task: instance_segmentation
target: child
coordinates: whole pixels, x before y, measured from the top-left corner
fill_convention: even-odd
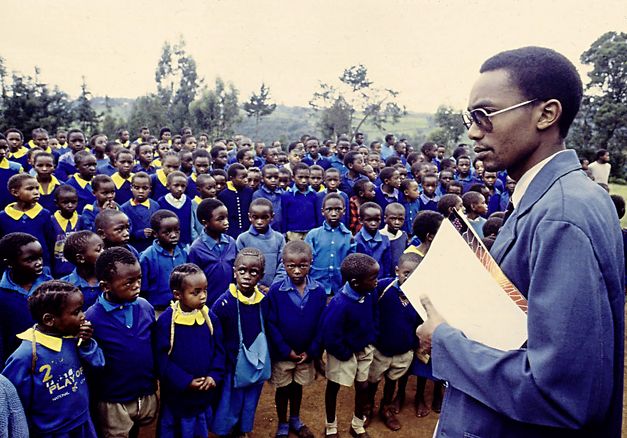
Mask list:
[[[82,131],[78,129],[71,129],[68,133],[68,143],[69,151],[59,157],[57,167],[55,171],[55,174],[60,181],[67,181],[69,177],[77,172],[76,164],[74,160],[76,153],[86,150],[85,137]]]
[[[357,233],[361,228],[361,224],[359,221],[359,209],[362,204],[366,202],[371,202],[375,200],[375,185],[368,180],[363,179],[356,182],[353,188],[353,195],[350,199],[349,203],[350,207],[350,224],[349,228],[353,235]]]
[[[130,222],[127,215],[120,210],[106,209],[100,212],[96,217],[94,224],[94,230],[102,239],[105,245],[105,248],[109,248],[119,246],[126,248],[139,260],[139,254],[136,249],[128,244],[130,235]]]
[[[78,203],[77,210],[82,212],[86,205],[92,204],[96,200],[93,191],[92,181],[96,173],[96,158],[89,152],[84,150],[76,153],[73,158],[77,172],[73,174],[67,179],[67,183],[76,189],[78,196]]]
[[[92,397],[99,433],[103,436],[137,436],[137,429],[141,426],[151,423],[157,416],[157,384],[152,345],[155,323],[154,310],[148,302],[139,296],[142,274],[138,261],[131,252],[121,247],[106,249],[96,260],[96,274],[101,283],[103,293],[87,311],[86,316],[92,324],[95,338],[104,352],[105,367],[93,373],[92,381],[94,393]],[[123,213],[115,212],[123,217]]]
[[[312,432],[301,421],[300,414],[303,386],[313,383],[315,376],[314,362],[321,353],[319,345],[318,330],[322,314],[326,306],[326,295],[324,287],[308,276],[312,261],[312,249],[304,242],[294,241],[288,243],[283,250],[282,256],[288,278],[273,283],[267,296],[268,304],[268,340],[272,361],[272,369],[271,382],[276,386],[275,401],[279,422],[275,437],[284,438],[288,436],[290,430],[302,438],[313,438]],[[288,423],[287,413],[288,403],[290,404],[290,415]]]
[[[439,200],[439,196],[437,196],[436,191],[438,180],[436,175],[432,173],[428,173],[422,177],[422,184],[423,192],[419,198],[420,206],[419,210],[422,211],[429,210],[433,211],[437,211],[437,203]]]
[[[0,213],[0,235],[5,235],[14,232],[26,232],[34,236],[41,244],[43,251],[43,257],[44,265],[50,267],[51,265],[51,253],[54,243],[54,233],[52,225],[50,222],[50,212],[42,207],[38,202],[39,196],[37,179],[27,174],[22,173],[12,176],[7,183],[7,191],[17,200],[5,207]]]
[[[463,185],[461,182],[457,181],[451,181],[448,186],[447,193],[449,194],[453,194],[461,197],[463,193]]]
[[[12,198],[9,192],[3,189],[7,186],[8,180],[13,176],[23,171],[22,166],[18,163],[7,160],[7,155],[9,147],[7,141],[2,137],[0,137],[0,209],[2,209],[12,202]]]
[[[336,413],[337,396],[341,385],[349,387],[355,384],[355,399],[354,414],[351,422],[350,433],[353,437],[364,438],[369,437],[364,428],[367,413],[368,393],[368,372],[372,362],[377,330],[376,299],[373,293],[377,286],[380,265],[370,256],[363,254],[350,254],[342,262],[341,271],[345,284],[336,296],[332,298],[323,315],[322,336],[322,343],[327,352],[326,374],[327,380],[325,395],[326,426],[325,437],[337,437],[338,432]]]
[[[42,259],[43,255],[42,246],[35,237],[27,233],[17,232],[5,235],[0,241],[0,252],[2,259],[2,264],[5,268],[0,281],[0,323],[0,362],[3,363],[19,344],[15,336],[35,324],[28,311],[27,298],[43,281],[52,280],[49,269],[43,265]]]
[[[324,220],[322,226],[315,228],[309,232],[305,238],[305,242],[311,246],[313,253],[313,261],[311,277],[324,287],[326,294],[330,296],[338,292],[342,285],[342,280],[340,272],[340,265],[346,256],[356,250],[351,233],[342,222],[345,209],[344,199],[337,193],[330,193],[325,196],[321,209]]]
[[[38,202],[46,209],[53,213],[55,212],[57,208],[55,204],[54,191],[60,184],[59,180],[53,175],[55,168],[54,155],[46,152],[41,152],[34,157],[34,169],[36,174],[36,178],[39,185],[40,198]]]
[[[501,194],[499,208],[502,211],[506,211],[511,199],[513,193],[516,186],[516,181],[508,176],[506,177],[505,190]]]
[[[397,381],[403,378],[407,373],[412,363],[414,351],[418,346],[417,338],[415,332],[419,324],[423,322],[414,309],[400,287],[423,259],[416,254],[410,253],[401,256],[395,269],[396,277],[384,280],[379,284],[377,301],[379,329],[375,347],[373,361],[368,374],[370,402],[370,408],[374,407],[374,399],[380,379],[385,378],[385,383],[379,413],[386,426],[394,431],[400,429],[401,425],[396,416],[396,409],[393,405],[393,399]]]
[[[207,279],[201,269],[193,264],[183,264],[174,268],[169,279],[169,285],[176,301],[161,315],[157,322],[155,341],[155,356],[161,384],[160,391],[161,397],[158,433],[160,437],[208,437],[213,421],[213,407],[220,396],[217,388],[221,385],[224,375],[224,351],[222,330],[217,316],[205,306],[207,295]]]
[[[112,209],[117,210],[119,206],[115,202],[115,185],[112,179],[105,175],[98,175],[93,178],[91,185],[93,188],[95,200],[95,203],[86,205],[82,212],[79,221],[78,229],[85,230],[95,231],[94,226],[94,220],[101,210]]]
[[[283,192],[284,192],[290,188],[291,188],[293,184],[292,179],[292,172],[288,169],[284,167],[280,167],[279,170],[279,189]]]
[[[262,293],[258,290],[257,284],[264,274],[264,258],[260,251],[254,248],[246,248],[239,252],[233,266],[235,274],[235,284],[231,284],[212,306],[212,310],[218,318],[223,329],[226,360],[224,384],[215,415],[213,426],[213,432],[218,435],[227,435],[233,432],[235,436],[245,434],[253,430],[255,413],[264,383],[271,375],[271,364],[263,322],[267,319],[267,301]]]
[[[463,210],[463,204],[462,199],[458,195],[450,194],[444,194],[438,202],[438,212],[448,219],[454,210]]]
[[[97,174],[101,174],[109,176],[113,175],[118,169],[112,164],[115,162],[115,158],[118,152],[123,146],[116,141],[110,141],[106,144],[104,152],[107,157],[107,161],[97,167]]]
[[[482,194],[474,191],[469,191],[462,196],[462,200],[466,215],[466,217],[478,236],[482,239],[484,237],[482,228],[486,220],[483,216],[487,213],[488,210],[485,198]]]
[[[228,175],[229,179],[226,190],[218,194],[218,198],[226,207],[228,211],[228,217],[230,226],[228,232],[231,237],[235,238],[247,230],[250,226],[248,215],[249,208],[252,201],[253,190],[248,186],[247,179],[247,171],[243,164],[235,163],[228,168]]]
[[[133,197],[131,188],[132,184],[132,178],[133,174],[131,172],[134,162],[134,156],[129,150],[123,149],[116,154],[115,166],[117,170],[111,177],[115,185],[116,189],[115,201],[120,205],[128,201]]]
[[[415,253],[422,257],[425,256],[437,232],[444,217],[443,215],[437,212],[429,211],[425,211],[419,213],[414,221],[412,234],[421,242],[418,246],[410,245],[405,251],[405,253]]]
[[[196,186],[196,192],[192,201],[192,239],[195,240],[202,232],[203,228],[197,217],[197,207],[203,199],[217,199],[216,180],[209,174],[198,174],[195,184]]]
[[[22,342],[20,346],[9,358],[3,373],[16,387],[28,418],[31,437],[75,436],[96,438],[96,432],[89,413],[89,393],[83,364],[87,364],[93,370],[104,366],[104,356],[96,341],[92,339],[93,329],[82,311],[83,299],[81,291],[70,283],[55,280],[42,283],[28,299],[29,310],[36,323],[34,327],[18,335]]]
[[[20,164],[24,170],[28,171],[31,167],[28,162],[27,153],[29,149],[23,145],[23,135],[21,131],[15,128],[10,128],[5,131],[4,135],[8,144],[7,158],[13,162]]]
[[[281,199],[282,207],[282,232],[285,233],[288,241],[295,240],[303,240],[307,232],[319,225],[318,216],[316,213],[317,199],[316,194],[309,185],[309,168],[305,163],[300,163],[294,166],[294,186],[283,194]]]
[[[183,246],[191,245],[192,241],[192,229],[193,225],[192,218],[192,200],[185,193],[188,180],[181,171],[176,171],[169,174],[167,178],[167,185],[169,193],[159,198],[158,203],[160,208],[172,211],[177,215],[179,221],[182,225],[180,229],[180,241]]]
[[[131,226],[131,234],[129,243],[140,253],[150,246],[154,238],[150,224],[150,217],[160,208],[157,202],[149,198],[151,187],[151,180],[149,175],[142,171],[131,176],[131,190],[134,197],[119,207],[129,218]]]
[[[186,175],[186,177],[190,177],[193,173],[193,156],[192,151],[186,150],[188,149],[184,149],[179,152],[180,163],[180,168],[178,169]]]
[[[356,182],[363,179],[367,180],[367,178],[364,174],[364,161],[363,157],[360,153],[353,151],[346,153],[344,160],[344,164],[348,170],[341,178],[341,181],[339,189],[349,196],[353,195],[353,188]]]
[[[225,170],[227,166],[228,154],[226,148],[222,146],[215,146],[211,149],[210,153],[212,161],[212,165],[211,167],[212,171],[217,170]]]
[[[132,172],[136,173],[139,172],[143,172],[149,175],[155,174],[157,169],[153,162],[153,157],[154,155],[152,145],[148,144],[139,144],[136,150],[137,160],[137,164],[132,168]]]
[[[199,205],[197,211],[198,218],[204,228],[203,233],[191,244],[188,261],[199,265],[207,277],[211,279],[211,286],[208,290],[207,302],[211,306],[216,300],[227,288],[233,277],[233,263],[237,253],[235,240],[225,233],[229,229],[228,213],[223,203],[213,199],[205,199]]]
[[[399,190],[401,182],[400,173],[394,167],[384,167],[381,171],[379,177],[382,183],[381,186],[376,188],[375,193],[375,201],[383,210],[389,203],[396,202],[403,203],[402,195]]]
[[[171,149],[171,145],[167,142],[162,141],[157,144],[156,152],[158,157],[154,159],[151,164],[153,166],[157,169],[162,167],[162,163],[165,156]]]
[[[54,242],[52,258],[52,274],[54,278],[60,278],[69,274],[74,268],[72,264],[64,257],[64,244],[67,237],[78,230],[79,215],[76,211],[78,201],[78,197],[75,188],[67,184],[58,187],[55,191],[55,198],[58,209],[51,215],[50,219],[53,229]]]
[[[402,228],[404,232],[410,234],[412,231],[412,225],[414,220],[420,209],[420,200],[419,185],[417,181],[412,179],[406,179],[401,183],[400,188],[403,194],[404,201],[402,204],[405,210],[405,221]]]
[[[142,253],[139,259],[143,274],[141,287],[142,295],[154,308],[158,316],[168,307],[172,299],[172,295],[169,284],[170,275],[175,267],[187,262],[187,255],[180,241],[180,223],[176,214],[168,210],[157,210],[150,218],[150,222],[152,234],[156,237],[151,246]]]
[[[96,276],[95,269],[96,261],[104,249],[104,243],[100,237],[91,231],[84,230],[75,232],[67,237],[63,250],[63,254],[66,260],[76,267],[71,273],[61,279],[79,287],[83,295],[84,303],[83,310],[88,309],[91,305],[95,303],[102,290]]]
[[[379,230],[382,219],[382,209],[378,204],[371,202],[367,202],[362,205],[359,210],[359,216],[362,227],[360,231],[355,235],[356,252],[369,255],[379,262],[380,266],[379,274],[380,278],[388,277],[392,271],[391,252],[390,242],[388,237],[381,234]]]
[[[181,164],[178,154],[174,152],[169,152],[162,158],[162,165],[161,169],[158,169],[155,174],[151,176],[151,182],[152,190],[151,199],[157,200],[168,193],[167,184],[167,176],[171,173],[178,170]]]
[[[467,192],[469,188],[473,185],[477,183],[481,183],[481,180],[476,177],[472,174],[471,167],[471,162],[470,157],[466,155],[458,156],[457,165],[457,171],[455,175],[455,180],[462,184],[462,193]]]
[[[319,223],[323,223],[323,218],[321,214],[322,204],[326,195],[332,193],[336,193],[343,197],[345,209],[344,215],[342,221],[347,228],[350,224],[350,216],[349,212],[346,208],[349,204],[349,196],[339,189],[341,175],[337,169],[330,167],[325,172],[325,177],[324,181],[325,189],[317,193],[317,202],[316,211]]]
[[[89,147],[91,151],[97,159],[97,168],[109,161],[105,153],[107,140],[107,136],[103,134],[94,134],[90,139],[89,143]]]
[[[214,169],[216,170],[212,170],[211,174],[216,182],[216,193],[219,194],[224,190],[226,189],[227,179],[227,172],[221,169]]]
[[[390,243],[390,253],[392,266],[397,266],[399,262],[400,257],[405,250],[408,244],[408,235],[402,228],[405,222],[405,210],[402,204],[396,203],[391,203],[386,208],[384,212],[384,217],[385,225],[380,232],[383,236],[388,236]]]
[[[310,183],[313,190],[317,193],[323,191],[326,187],[322,184],[324,176],[324,169],[319,165],[315,164],[310,166]]]
[[[260,186],[253,194],[253,201],[260,198],[264,198],[271,202],[274,215],[271,224],[272,228],[276,231],[280,231],[282,222],[281,195],[282,193],[278,186],[279,178],[279,169],[273,164],[266,164],[262,170],[262,182]]]

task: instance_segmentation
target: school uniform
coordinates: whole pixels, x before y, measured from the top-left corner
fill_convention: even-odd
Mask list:
[[[418,200],[420,204],[419,210],[422,211],[426,211],[426,210],[438,212],[437,206],[439,199],[440,198],[436,195],[431,198],[427,197],[424,193],[421,193],[418,199]]]
[[[485,238],[484,237],[483,230],[483,226],[487,220],[484,218],[480,216],[479,216],[475,219],[471,219],[467,217],[467,219],[470,224],[475,232],[479,237],[481,239]]]
[[[57,187],[61,185],[58,179],[53,175],[51,175],[51,180],[48,185],[47,190],[44,190],[40,182],[39,185],[39,191],[40,197],[38,203],[43,207],[52,213],[56,212],[58,208],[56,204],[54,196],[54,192]]]
[[[176,199],[172,194],[169,193],[158,199],[159,208],[174,212],[177,216],[180,223],[180,242],[184,245],[188,245],[192,243],[192,229],[193,225],[192,216],[192,202],[190,197],[184,194],[182,195],[180,199]]]
[[[330,167],[332,167],[338,170],[339,171],[341,176],[348,172],[348,168],[344,165],[343,160],[341,160],[334,154],[328,159],[330,163]]]
[[[13,196],[8,192],[7,185],[8,181],[12,176],[22,172],[23,170],[21,165],[17,163],[8,160],[5,158],[0,161],[0,208],[5,208],[9,204],[14,201]]]
[[[349,197],[354,195],[354,186],[358,181],[363,180],[369,179],[364,175],[358,174],[355,178],[351,178],[348,172],[340,177],[340,181],[339,190],[345,193]]]
[[[148,168],[143,167],[140,163],[137,163],[132,169],[133,174],[134,173],[143,172],[149,174],[147,175],[152,175],[156,173],[157,169],[157,167],[151,163],[148,167]]]
[[[218,400],[224,375],[225,361],[222,330],[218,317],[206,307],[203,307],[211,323],[211,329],[199,309],[185,314],[176,306],[176,312],[169,306],[157,321],[155,337],[155,357],[160,380],[161,412],[159,423],[159,437],[190,436],[208,436],[213,420],[214,408]],[[187,388],[194,378],[210,376],[216,383],[217,387],[207,391],[194,391]],[[171,344],[171,329],[175,331]]]
[[[9,151],[7,154],[7,158],[11,161],[17,163],[21,165],[24,171],[28,172],[33,168],[28,162],[28,148],[21,146],[17,151],[13,152]]]
[[[217,299],[227,288],[233,278],[233,266],[237,252],[235,240],[231,237],[225,234],[221,234],[220,238],[216,241],[204,231],[192,244],[189,253],[188,262],[197,264],[204,272],[210,282],[207,291],[207,306],[212,305]]]
[[[77,169],[75,164],[74,155],[75,154],[71,151],[65,153],[59,157],[58,162],[54,174],[60,181],[68,181],[69,177],[77,173]]]
[[[23,410],[22,403],[14,386],[8,379],[0,374],[0,419],[0,436],[16,438],[29,438],[29,433],[27,420]]]
[[[97,438],[89,411],[89,392],[85,374],[84,363],[93,369],[104,366],[104,356],[96,341],[90,339],[78,348],[76,338],[51,336],[31,328],[17,336],[22,340],[21,344],[8,360],[2,374],[15,385],[28,418],[31,436],[76,436]]]
[[[131,181],[134,174],[132,172],[129,176],[125,178],[118,173],[120,172],[115,172],[111,177],[114,183],[116,190],[115,201],[120,205],[132,199],[133,195],[131,189]]]
[[[78,230],[78,225],[79,217],[76,211],[75,211],[70,219],[67,219],[61,215],[60,211],[57,211],[50,216],[50,221],[52,225],[54,239],[52,257],[52,274],[54,278],[59,278],[67,275],[75,268],[63,255],[64,246],[66,238],[72,233]]]
[[[151,180],[151,188],[152,186],[151,197],[152,199],[157,200],[161,197],[169,193],[167,186],[167,176],[163,170],[164,169],[158,169],[154,174],[150,176]]]
[[[160,209],[159,205],[156,201],[149,199],[138,204],[134,199],[131,199],[120,206],[120,210],[128,216],[131,226],[131,230],[129,244],[133,246],[140,253],[150,246],[155,238],[151,237],[146,237],[144,230],[147,228],[151,228],[150,219],[154,213]]]
[[[462,183],[463,188],[462,193],[466,193],[473,185],[478,184],[483,184],[482,180],[471,173],[469,173],[466,177],[462,177],[456,172],[454,176],[454,180]]]
[[[408,243],[408,236],[406,232],[402,230],[398,230],[395,234],[390,233],[386,224],[380,231],[381,235],[389,238],[390,244],[390,251],[391,265],[393,270],[397,266],[400,257],[404,252],[407,247]]]
[[[350,203],[349,196],[341,190],[337,190],[334,192],[329,192],[327,188],[325,188],[320,191],[316,193],[316,216],[319,224],[324,223],[324,218],[322,214],[322,208],[324,199],[328,193],[335,193],[341,196],[344,201],[345,212],[340,221],[347,227],[349,227],[351,219],[350,214]]]
[[[487,217],[488,217],[493,213],[499,211],[501,211],[500,207],[501,201],[501,191],[495,188],[494,187],[494,192],[489,198],[487,203],[488,209],[486,216]]]
[[[79,219],[78,230],[86,230],[96,232],[95,225],[95,218],[101,210],[96,200],[93,204],[86,205],[82,211]],[[119,210],[119,205],[116,204],[116,210]]]
[[[282,221],[281,232],[285,233],[289,232],[306,233],[318,226],[318,219],[316,213],[317,195],[309,185],[305,193],[301,192],[295,185],[291,188],[286,190],[283,194],[281,199],[282,205]]]
[[[139,259],[142,273],[142,283],[141,288],[142,294],[156,310],[165,310],[173,299],[172,292],[169,285],[170,274],[175,267],[187,262],[187,253],[183,250],[183,246],[180,244],[175,247],[172,255],[160,245],[159,241],[155,239],[151,246],[146,249],[141,255]]]
[[[342,279],[340,267],[342,262],[347,255],[355,252],[355,244],[351,233],[341,222],[338,227],[333,228],[326,221],[319,227],[315,228],[309,232],[305,238],[305,242],[312,246],[313,260],[311,267],[310,277],[319,283],[323,286],[327,295],[335,294],[342,287]]]
[[[378,204],[384,213],[387,206],[392,203],[404,203],[404,197],[402,193],[398,189],[394,188],[392,194],[384,193],[380,185],[375,188],[375,197],[374,202]]]
[[[11,353],[17,348],[19,344],[16,335],[33,326],[35,323],[28,309],[27,299],[41,283],[53,279],[48,268],[44,267],[42,274],[37,278],[29,290],[24,289],[13,281],[11,274],[11,268],[7,269],[2,275],[0,282],[0,319],[0,366],[2,366]]]
[[[38,240],[42,247],[43,253],[43,261],[45,266],[51,267],[51,253],[54,246],[55,237],[53,228],[50,219],[50,212],[37,203],[29,210],[25,212],[20,211],[15,208],[16,202],[6,206],[0,214],[0,235],[4,236],[10,233],[17,232],[27,233],[33,236]]]
[[[255,413],[264,383],[271,375],[271,367],[269,351],[264,329],[264,322],[267,318],[268,302],[262,293],[256,288],[252,296],[248,298],[238,292],[235,285],[231,284],[212,306],[212,310],[219,319],[224,334],[225,364],[225,379],[219,403],[216,410],[213,431],[216,435],[226,435],[235,427],[244,434],[253,431]],[[240,345],[248,349],[259,359],[255,364],[259,370],[253,382],[249,382],[246,378],[251,376],[238,375],[235,371],[242,371],[237,366],[238,361],[244,361],[246,356],[240,353]]]
[[[275,191],[272,191],[262,183],[259,188],[253,193],[252,200],[254,201],[255,199],[262,198],[269,200],[272,204],[273,212],[274,216],[271,224],[272,228],[276,231],[281,232],[282,217],[282,213],[281,200],[282,190],[277,188]]]
[[[389,277],[394,270],[392,264],[390,242],[388,237],[383,235],[378,230],[374,236],[369,233],[363,227],[355,236],[356,252],[366,254],[375,259],[379,264],[380,268],[378,278],[382,278]]]
[[[102,292],[99,282],[95,285],[91,285],[82,277],[78,273],[76,268],[70,274],[62,278],[62,280],[71,283],[80,289],[83,294],[84,301],[83,306],[83,310],[86,310],[94,304]]]
[[[198,175],[195,173],[190,174],[192,175],[187,176],[187,184],[185,192],[186,195],[192,199],[196,196],[198,195],[197,187],[196,182]]]
[[[235,238],[250,228],[250,221],[248,217],[249,208],[252,201],[253,190],[248,187],[245,187],[237,191],[230,180],[226,185],[226,189],[218,194],[218,198],[226,207],[228,212],[229,226],[227,233],[231,237]]]
[[[259,249],[265,257],[265,266],[264,275],[259,284],[269,287],[273,282],[279,266],[283,249],[285,245],[285,240],[283,236],[269,227],[265,233],[260,233],[251,225],[248,231],[238,236],[236,242],[237,252],[246,247],[253,247]]]
[[[78,198],[77,211],[83,211],[84,207],[95,202],[96,198],[93,192],[91,181],[86,180],[80,177],[79,173],[75,173],[66,181],[66,185],[67,184],[75,188],[77,192]]]
[[[317,158],[314,159],[309,152],[302,161],[304,163],[308,165],[308,166],[317,165],[321,167],[325,170],[327,170],[330,166],[331,168],[331,162],[326,158],[320,155],[319,154]]]
[[[114,166],[108,161],[107,162],[102,164],[99,166],[97,166],[97,174],[101,174],[106,175],[111,177],[113,174],[117,172],[117,168]]]
[[[420,211],[420,200],[418,199],[411,201],[406,199],[403,205],[405,209],[405,221],[403,225],[402,230],[406,232],[409,236],[413,234],[413,223],[417,215]]]

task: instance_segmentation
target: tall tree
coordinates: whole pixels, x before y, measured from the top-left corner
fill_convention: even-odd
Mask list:
[[[96,133],[99,123],[100,116],[93,108],[90,101],[92,95],[90,91],[88,91],[87,85],[84,75],[82,78],[81,92],[74,105],[74,118],[78,123],[80,127],[88,137]]]
[[[258,95],[254,91],[248,101],[244,103],[243,108],[248,117],[255,117],[255,139],[259,138],[258,130],[260,119],[265,116],[270,115],[276,108],[276,104],[270,103],[269,88],[265,86],[265,83],[262,83]]]
[[[214,137],[228,136],[233,134],[233,128],[241,119],[239,111],[238,98],[239,92],[232,83],[227,86],[222,79],[218,77],[215,82],[215,89],[205,89],[199,98],[190,105],[190,111],[193,122],[193,126],[197,129],[208,133]]]
[[[434,121],[437,126],[438,127],[429,134],[429,140],[436,142],[436,143],[451,147],[456,144],[465,131],[463,126],[461,112],[449,106],[441,105],[438,108],[434,117]]]
[[[105,134],[110,138],[114,138],[118,123],[113,113],[112,109],[111,100],[107,94],[105,97],[105,106],[104,117],[102,123],[102,127],[101,132]]]
[[[160,128],[169,124],[165,116],[166,109],[163,105],[161,100],[156,94],[148,94],[137,98],[133,104],[127,121],[128,128],[132,135],[136,134],[142,126],[146,126],[150,128],[151,132],[158,132]]]

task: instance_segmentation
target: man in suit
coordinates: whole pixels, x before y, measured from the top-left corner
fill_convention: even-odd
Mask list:
[[[575,151],[566,150],[564,139],[579,108],[582,92],[581,80],[573,65],[563,56],[549,49],[528,47],[496,54],[482,65],[479,78],[472,89],[464,122],[475,145],[475,152],[488,171],[506,170],[518,183],[511,199],[513,207],[490,252],[508,277],[528,299],[528,341],[520,350],[499,351],[466,338],[462,332],[447,324],[427,298],[422,301],[430,317],[417,331],[423,351],[431,349],[433,375],[449,384],[435,436],[511,437],[619,437],[621,433],[623,378],[624,300],[624,268],[620,227],[609,196],[582,173]]]

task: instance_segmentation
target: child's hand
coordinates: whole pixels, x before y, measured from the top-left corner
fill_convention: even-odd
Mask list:
[[[85,343],[90,341],[93,335],[93,328],[90,322],[86,320],[81,324],[77,338],[79,339],[78,346]]]
[[[153,230],[150,228],[145,228],[144,230],[144,234],[146,238],[152,237],[153,235]]]
[[[201,388],[205,383],[206,378],[204,377],[200,377],[198,378],[194,378],[190,383],[188,386],[189,389],[199,391],[201,390]]]
[[[289,360],[294,362],[301,363],[299,362],[301,359],[301,355],[296,354],[292,349],[289,354]]]
[[[304,352],[300,354],[300,359],[297,363],[297,364],[301,364],[307,362],[309,358],[308,354],[305,352]]]
[[[212,389],[216,387],[216,383],[214,379],[212,377],[208,376],[204,378],[204,380],[203,385],[198,390],[205,391]]]
[[[269,290],[269,287],[267,286],[262,285],[258,285],[258,288],[262,293],[267,294]]]
[[[101,209],[103,210],[110,209],[116,209],[116,204],[114,200],[109,200],[104,203]]]

